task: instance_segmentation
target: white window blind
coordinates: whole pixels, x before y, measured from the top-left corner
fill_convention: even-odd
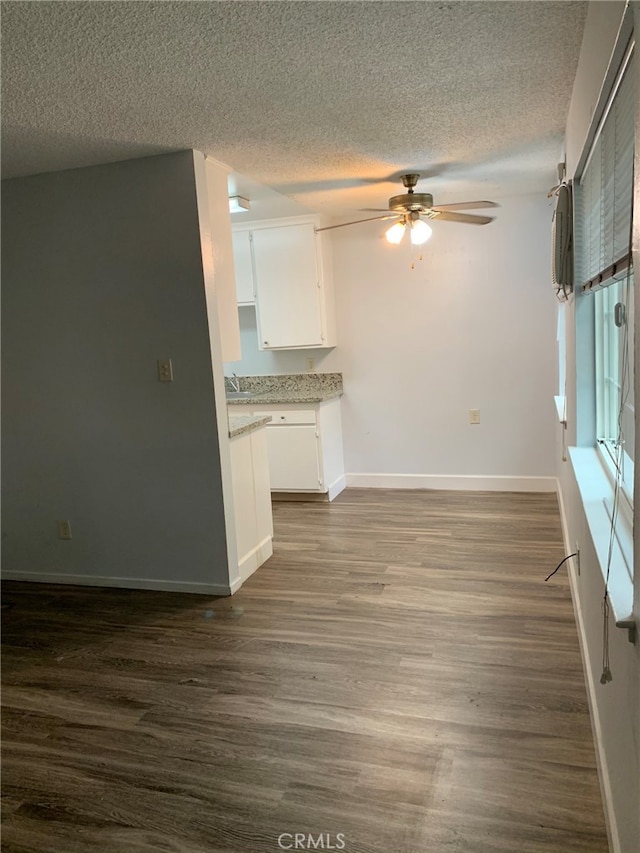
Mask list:
[[[636,92],[633,47],[630,47],[604,113],[584,169],[576,187],[576,261],[577,283],[587,291],[606,286],[625,276],[625,271],[630,263],[630,234],[633,191],[634,127],[635,106],[638,96]]]

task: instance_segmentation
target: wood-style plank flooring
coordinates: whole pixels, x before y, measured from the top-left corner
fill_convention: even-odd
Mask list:
[[[277,853],[302,833],[322,848],[362,853],[605,853],[607,846],[581,662],[569,592],[563,568],[548,584],[542,581],[564,555],[554,495],[347,489],[332,503],[275,503],[275,554],[232,599],[182,594],[9,583],[3,587],[3,850],[7,853],[214,853],[218,851]]]

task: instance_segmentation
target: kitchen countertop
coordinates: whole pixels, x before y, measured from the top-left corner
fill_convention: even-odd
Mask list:
[[[253,393],[250,396],[238,399],[227,399],[227,405],[242,405],[240,406],[263,404],[292,404],[301,403],[314,404],[342,396],[342,389],[318,389],[298,390],[282,388],[282,389]]]
[[[226,377],[224,382],[228,393],[234,388],[244,393],[248,393],[247,397],[227,398],[227,405],[275,405],[318,404],[342,396],[343,384],[341,373],[318,373],[309,372],[301,374],[273,374],[257,375]]]
[[[261,415],[254,416],[246,415],[230,415],[228,419],[229,425],[229,437],[232,438],[251,432],[265,425],[272,420],[271,416]]]

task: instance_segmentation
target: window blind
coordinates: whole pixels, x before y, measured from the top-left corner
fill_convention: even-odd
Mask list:
[[[608,285],[625,276],[625,272],[631,262],[630,239],[633,193],[634,120],[637,97],[635,81],[635,59],[632,46],[626,55],[610,101],[606,108],[584,169],[576,188],[576,264],[577,280],[587,292]]]

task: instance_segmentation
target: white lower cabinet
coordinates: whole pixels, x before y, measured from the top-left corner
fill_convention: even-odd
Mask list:
[[[274,406],[265,404],[251,407],[254,414],[268,414],[273,418],[266,428],[271,488],[274,492],[303,492],[327,494],[330,501],[345,488],[340,405],[339,398],[315,404],[312,408],[307,404]]]
[[[272,490],[299,491],[317,491],[323,484],[320,469],[320,447],[315,425],[276,426],[267,430],[268,453],[270,468]]]

